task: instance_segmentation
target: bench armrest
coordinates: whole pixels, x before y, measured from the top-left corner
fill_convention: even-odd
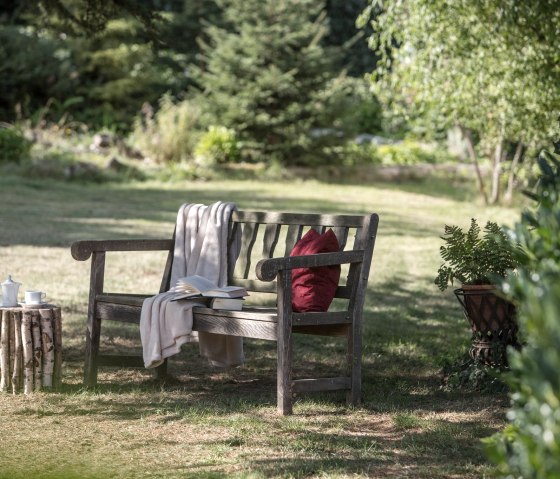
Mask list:
[[[74,259],[80,261],[85,261],[95,252],[126,251],[147,251],[172,250],[174,244],[172,239],[124,239],[120,240],[96,240],[76,241],[71,246],[71,254]]]
[[[307,268],[327,266],[338,265],[349,263],[359,263],[363,261],[364,257],[364,250],[349,251],[330,253],[323,253],[308,255],[266,259],[259,261],[256,267],[256,274],[259,280],[264,281],[273,281],[281,270],[289,270],[299,268]]]

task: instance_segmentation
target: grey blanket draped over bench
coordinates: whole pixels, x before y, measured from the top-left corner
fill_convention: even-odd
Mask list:
[[[140,321],[140,331],[145,368],[153,368],[161,365],[166,358],[178,353],[183,344],[198,340],[201,355],[208,358],[213,365],[223,367],[235,366],[243,363],[244,359],[242,338],[218,334],[192,331],[193,317],[193,307],[202,305],[195,300],[171,301],[173,293],[165,292],[146,299],[143,303]],[[219,286],[225,286],[227,282],[228,260],[232,269],[239,254],[241,242],[239,236],[231,242],[229,253],[227,249],[228,223],[232,213],[236,208],[233,203],[217,202],[209,206],[198,204],[183,204],[178,211],[175,235],[174,254],[170,285],[174,287],[178,279],[184,276],[195,275],[203,276]]]

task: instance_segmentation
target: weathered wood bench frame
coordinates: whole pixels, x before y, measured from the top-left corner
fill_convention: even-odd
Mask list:
[[[363,216],[235,211],[229,223],[229,240],[240,230],[242,239],[241,251],[234,270],[228,272],[229,284],[243,285],[250,291],[276,294],[276,307],[244,307],[242,311],[228,311],[205,308],[195,308],[193,330],[277,341],[277,403],[280,414],[292,414],[292,393],[308,391],[347,390],[347,403],[359,405],[361,393],[361,365],[362,313],[379,218],[375,213]],[[147,251],[169,251],[160,291],[168,291],[174,246],[173,239],[143,239],[133,240],[78,241],[72,244],[71,251],[74,259],[82,261],[91,258],[91,269],[85,352],[84,383],[87,387],[96,385],[98,366],[144,367],[141,356],[102,355],[99,351],[102,322],[108,320],[139,323],[141,304],[147,295],[109,293],[104,291],[105,262],[106,252]],[[347,376],[330,378],[292,379],[292,333],[327,335],[342,335],[347,337]],[[295,268],[324,266],[349,264],[347,277],[343,274],[335,297],[347,300],[344,311],[293,313],[291,306],[291,270]],[[341,246],[341,252],[289,257],[289,253],[308,228],[313,228],[322,233],[329,228],[333,229]],[[277,245],[283,242],[285,246],[284,256],[273,258]],[[254,268],[250,268],[255,256],[260,259]],[[353,244],[347,244],[351,233],[355,233]],[[257,238],[262,247],[262,254],[258,256]],[[159,374],[165,374],[165,364],[159,368]]]

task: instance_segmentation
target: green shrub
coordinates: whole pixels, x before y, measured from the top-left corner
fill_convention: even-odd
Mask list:
[[[361,78],[348,78],[347,82],[351,90],[347,96],[349,97],[347,101],[349,109],[344,119],[344,123],[351,123],[354,130],[358,133],[367,133],[371,134],[378,133],[383,131],[383,111],[380,103],[375,95],[371,90],[371,81]]]
[[[424,145],[414,141],[408,140],[401,142],[392,144],[378,145],[371,143],[356,144],[355,142],[348,142],[344,149],[343,153],[344,157],[343,161],[346,166],[369,164],[390,166],[401,165],[434,164],[450,162],[457,159],[441,147],[430,145]]]
[[[413,141],[406,141],[399,143],[379,146],[378,151],[379,156],[383,165],[409,165],[422,164],[426,163],[431,164],[444,162],[452,159],[451,155],[444,153],[441,149],[425,147]]]
[[[241,158],[239,146],[236,138],[235,131],[222,126],[210,126],[207,132],[202,135],[195,149],[194,154],[196,163],[201,165],[210,167],[217,164],[235,163],[239,162]]]
[[[560,156],[545,151],[538,160],[542,174],[535,192],[528,195],[538,201],[538,206],[534,212],[525,212],[512,233],[522,246],[519,255],[520,267],[517,275],[509,278],[503,285],[503,289],[517,304],[520,326],[526,337],[527,342],[521,352],[510,351],[509,358],[511,373],[509,377],[512,405],[507,417],[511,424],[502,432],[487,440],[489,456],[498,464],[498,473],[509,478],[517,477],[547,479],[560,477],[560,243]]]
[[[340,153],[340,163],[344,166],[349,166],[370,165],[381,164],[381,160],[378,154],[377,147],[374,143],[357,144],[355,141],[348,141]]]
[[[164,95],[160,101],[159,109],[154,115],[150,107],[146,105],[143,110],[143,118],[137,119],[131,139],[132,143],[155,161],[164,163],[186,161],[191,159],[199,134],[197,130],[199,115],[199,110],[186,100],[175,104],[169,95]]]
[[[32,143],[24,137],[20,130],[13,128],[6,128],[0,127],[0,163],[5,162],[10,162],[19,163],[28,157],[31,149]]]

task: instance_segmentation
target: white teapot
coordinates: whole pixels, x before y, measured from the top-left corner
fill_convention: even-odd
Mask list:
[[[2,293],[2,301],[1,306],[6,307],[15,307],[19,305],[17,300],[19,287],[22,284],[12,280],[11,275],[8,275],[8,279],[1,283]]]

